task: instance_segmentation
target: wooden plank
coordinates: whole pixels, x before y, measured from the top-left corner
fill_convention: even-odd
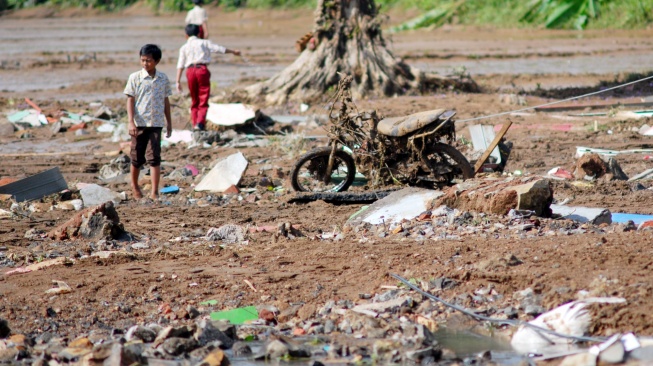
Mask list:
[[[485,162],[489,157],[493,149],[497,146],[512,124],[512,121],[508,120],[502,127],[502,128],[488,147],[488,149],[484,152],[482,156],[476,163],[474,171],[475,174],[479,172]]]

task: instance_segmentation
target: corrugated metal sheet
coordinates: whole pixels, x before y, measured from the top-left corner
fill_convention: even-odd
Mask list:
[[[0,187],[0,194],[9,194],[13,196],[17,202],[29,201],[42,198],[43,197],[69,188],[58,167],[51,169],[12,183]]]

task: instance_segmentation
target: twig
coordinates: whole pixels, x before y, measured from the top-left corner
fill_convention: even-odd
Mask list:
[[[244,278],[244,282],[255,292],[257,292],[257,290],[249,280],[245,279]]]

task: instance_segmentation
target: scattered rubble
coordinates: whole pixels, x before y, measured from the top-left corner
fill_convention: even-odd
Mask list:
[[[111,201],[90,208],[78,213],[68,221],[48,233],[47,237],[56,240],[65,240],[80,237],[89,238],[118,239],[124,236],[125,231],[119,219],[113,203]]]

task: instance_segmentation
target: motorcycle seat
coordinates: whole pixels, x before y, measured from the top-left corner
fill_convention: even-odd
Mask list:
[[[455,113],[454,111],[448,111],[445,109],[436,109],[399,117],[385,118],[378,123],[377,129],[380,134],[393,137],[401,137],[418,130],[432,123],[442,116],[444,119],[452,117]]]

